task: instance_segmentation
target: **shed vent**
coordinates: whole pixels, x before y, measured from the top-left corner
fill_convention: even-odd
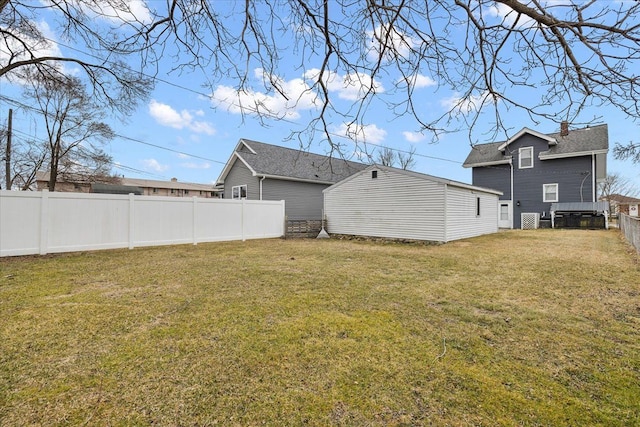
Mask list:
[[[539,213],[535,212],[537,213],[521,213],[521,229],[535,229],[539,228]]]

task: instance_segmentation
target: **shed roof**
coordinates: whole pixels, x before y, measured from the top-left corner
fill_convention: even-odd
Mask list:
[[[560,132],[543,134],[524,128],[507,141],[487,143],[474,146],[463,164],[464,167],[485,166],[494,164],[507,163],[512,159],[507,146],[525,134],[530,134],[545,139],[549,145],[549,149],[540,153],[540,159],[581,156],[593,153],[598,154],[606,154],[608,147],[608,124],[604,124],[595,126],[572,130],[565,136],[561,136]]]
[[[362,171],[377,170],[389,171],[393,172],[416,178],[416,179],[434,181],[452,186],[471,190],[481,192],[498,195],[502,195],[504,193],[497,190],[475,186],[457,181],[447,179],[413,171],[396,168],[375,164],[368,167]],[[354,174],[339,182],[323,190],[323,192],[329,192],[346,183],[355,178],[357,176]]]
[[[331,184],[335,183],[367,167],[368,165],[339,158],[312,153],[297,149],[293,149],[251,140],[241,139],[216,182],[223,183],[235,161],[240,160],[249,168],[254,176],[265,176],[270,178]]]

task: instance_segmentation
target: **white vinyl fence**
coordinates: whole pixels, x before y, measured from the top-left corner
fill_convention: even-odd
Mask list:
[[[0,194],[0,256],[10,256],[64,252],[176,244],[194,244],[206,242],[280,237],[284,235],[285,212],[284,201],[262,201],[146,196],[49,192],[21,192],[2,190]]]
[[[619,214],[619,220],[620,228],[626,239],[626,240],[636,248],[636,250],[640,251],[640,219],[624,214]]]

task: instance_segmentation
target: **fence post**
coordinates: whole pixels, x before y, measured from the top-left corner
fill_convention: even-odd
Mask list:
[[[242,239],[243,243],[245,241],[244,232],[244,203],[245,199],[242,199],[242,202],[240,206],[240,227],[242,230]]]
[[[45,255],[48,251],[48,236],[49,214],[49,190],[45,189],[41,191],[40,222],[40,255]]]
[[[192,235],[193,245],[197,245],[197,232],[196,228],[197,224],[197,197],[193,195],[192,200],[193,198],[192,209]]]
[[[135,199],[133,193],[129,193],[129,246],[129,250],[134,248],[135,224],[134,226],[135,220]]]

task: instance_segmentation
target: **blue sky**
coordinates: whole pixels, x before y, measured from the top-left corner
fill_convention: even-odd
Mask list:
[[[236,81],[221,79],[213,89],[204,89],[204,77],[198,73],[166,74],[173,65],[169,57],[161,65],[156,86],[149,100],[141,103],[134,114],[124,123],[114,120],[109,122],[119,136],[106,146],[116,165],[112,171],[126,176],[153,179],[169,179],[173,177],[185,182],[213,183],[241,137],[294,148],[299,148],[299,140],[287,140],[292,133],[304,130],[316,110],[312,99],[301,98],[295,105],[276,95],[266,93],[260,88],[264,77],[260,68],[252,68],[250,76],[255,84],[255,91],[238,95],[234,88]],[[361,131],[365,136],[367,149],[374,152],[378,145],[406,151],[415,150],[415,171],[465,182],[471,182],[471,173],[461,165],[470,150],[472,142],[490,142],[484,134],[492,127],[490,122],[478,124],[470,138],[466,131],[442,135],[436,143],[431,143],[433,134],[416,132],[417,125],[411,117],[393,117],[385,103],[375,101],[367,107],[366,126]],[[617,143],[638,142],[639,126],[614,107],[599,106],[586,109],[578,119],[584,123],[598,117],[594,124],[608,122],[610,149]],[[418,75],[414,99],[418,109],[440,115],[461,95],[455,91],[439,86],[433,76]],[[43,135],[43,127],[14,105],[3,101],[0,105],[0,120],[4,122],[9,108],[14,108],[13,126],[17,137]],[[288,70],[287,74],[278,76],[286,90],[295,95],[300,93],[305,84],[305,75],[294,66],[297,56],[292,53],[290,58],[284,57],[281,69]],[[559,131],[558,125],[549,121],[536,124],[523,112],[512,110],[506,116],[513,135],[525,126],[546,133]],[[330,88],[335,104],[344,103],[345,108],[358,98],[360,87],[345,84],[345,76],[336,75]],[[608,173],[616,172],[640,185],[640,165],[616,160],[610,151],[608,158]],[[282,118],[260,120],[251,114],[240,110],[238,104],[254,103],[256,99]],[[355,150],[345,135],[344,117],[336,117],[330,128],[336,140],[345,144],[344,155],[351,156]],[[19,84],[0,79],[0,94],[21,101]],[[325,153],[329,148],[319,132],[309,144],[309,151]],[[388,75],[376,82],[381,93],[391,86],[396,76]],[[61,43],[50,47],[64,54],[70,50]],[[58,40],[59,35],[50,29],[50,39]],[[46,25],[46,16],[40,25]]]

